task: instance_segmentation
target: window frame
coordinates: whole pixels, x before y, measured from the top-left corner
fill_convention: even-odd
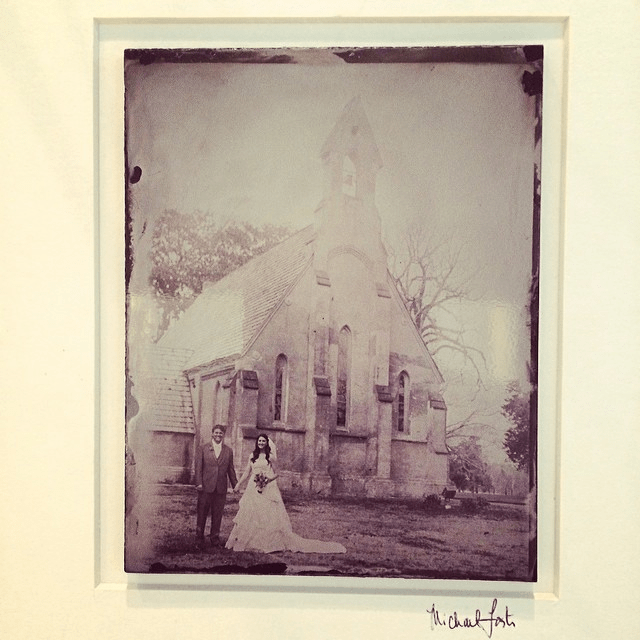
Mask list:
[[[351,383],[351,363],[352,341],[352,333],[348,325],[344,325],[340,330],[338,336],[338,351],[336,373],[336,428],[340,430],[348,430],[350,419],[351,395],[350,391]],[[344,390],[341,394],[341,389],[343,380],[342,376],[344,373]],[[341,407],[344,418],[344,422],[340,422],[341,411]],[[345,397],[341,401],[341,395]]]
[[[286,354],[281,353],[276,357],[274,384],[273,407],[273,418],[274,422],[286,423],[287,419],[288,411],[289,379],[289,362]]]
[[[405,435],[409,435],[410,431],[410,377],[407,371],[403,370],[397,375],[397,385],[396,394],[394,400],[394,431],[399,434]]]
[[[357,195],[358,178],[356,165],[348,154],[344,156],[342,163],[342,194],[355,198]]]

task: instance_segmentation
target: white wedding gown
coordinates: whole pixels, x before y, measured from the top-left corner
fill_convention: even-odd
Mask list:
[[[257,473],[262,473],[267,477],[273,477],[274,473],[264,454],[261,454],[255,462],[250,462],[251,473],[247,488],[239,502],[239,510],[234,520],[234,526],[225,547],[237,551],[259,551],[267,553],[284,550],[307,553],[346,553],[345,547],[339,543],[305,539],[294,533],[276,481],[269,482],[260,493],[254,479]]]

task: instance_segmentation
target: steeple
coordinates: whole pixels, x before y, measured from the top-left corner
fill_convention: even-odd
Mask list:
[[[316,269],[326,270],[328,256],[338,248],[349,249],[362,256],[375,270],[378,279],[383,280],[386,272],[386,255],[381,240],[380,220],[375,204],[376,173],[382,168],[382,160],[359,95],[348,103],[322,147],[320,155],[324,168],[323,199],[316,213],[316,223],[318,234]]]
[[[320,155],[325,166],[325,198],[330,197],[338,191],[372,204],[374,199],[376,174],[383,164],[374,137],[359,96],[351,100],[344,109],[342,114],[324,144]]]

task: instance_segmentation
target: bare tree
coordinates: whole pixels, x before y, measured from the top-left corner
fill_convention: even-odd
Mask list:
[[[445,433],[447,444],[456,439],[462,439],[472,437],[477,437],[483,434],[488,430],[495,430],[493,426],[482,420],[481,413],[479,410],[475,409],[464,418],[456,422],[447,425]]]
[[[459,354],[474,372],[477,389],[483,386],[482,379],[486,364],[485,357],[481,350],[469,344],[466,339],[466,330],[456,311],[456,303],[475,300],[472,294],[472,282],[479,275],[464,266],[464,245],[457,245],[451,237],[436,240],[421,222],[414,222],[407,228],[398,250],[388,246],[389,267],[398,289],[412,318],[431,354],[438,360],[447,351]]]

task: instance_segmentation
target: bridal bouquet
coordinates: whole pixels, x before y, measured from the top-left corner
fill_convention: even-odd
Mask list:
[[[268,483],[268,478],[264,473],[260,472],[254,475],[254,481],[256,484],[257,490],[260,494]]]

